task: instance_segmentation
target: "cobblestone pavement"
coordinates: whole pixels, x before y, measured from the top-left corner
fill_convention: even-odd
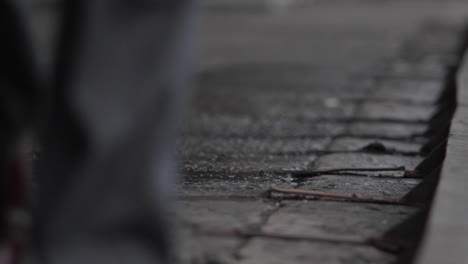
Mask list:
[[[353,1],[347,0],[319,1],[240,1],[215,0],[202,2],[203,16],[202,61],[192,114],[179,151],[184,178],[176,188],[179,201],[180,237],[176,263],[270,263],[392,263],[398,259],[397,251],[385,250],[369,242],[369,238],[378,237],[419,211],[419,207],[400,204],[398,200],[420,183],[420,178],[405,176],[402,170],[332,173],[303,177],[305,172],[341,168],[376,168],[405,166],[406,170],[413,170],[424,158],[422,149],[437,130],[429,129],[429,122],[438,109],[436,103],[447,83],[447,72],[456,63],[464,29],[463,18],[468,18],[468,5],[460,1],[439,0]],[[273,185],[287,188],[353,195],[340,200],[336,197],[319,198],[306,195],[288,195],[266,191]]]

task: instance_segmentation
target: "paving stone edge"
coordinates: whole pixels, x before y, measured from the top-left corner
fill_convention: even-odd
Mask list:
[[[457,87],[457,101],[458,105],[452,123],[448,140],[447,154],[440,177],[440,181],[436,192],[423,239],[418,253],[416,257],[415,264],[438,264],[442,263],[451,264],[459,264],[468,263],[468,55],[465,50],[465,55],[456,77]]]

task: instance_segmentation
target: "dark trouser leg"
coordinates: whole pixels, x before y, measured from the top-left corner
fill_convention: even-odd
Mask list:
[[[193,1],[161,0],[78,0],[67,2],[74,5],[66,15],[68,19],[63,48],[59,54],[56,88],[52,118],[44,134],[44,156],[40,165],[40,198],[35,216],[35,253],[39,260],[46,264],[63,263],[163,263],[167,259],[168,231],[168,220],[167,213],[170,201],[171,184],[174,180],[173,153],[176,130],[182,115],[190,77],[192,12]]]
[[[12,168],[15,167],[18,162],[15,152],[18,146],[18,143],[24,134],[32,125],[38,105],[39,99],[39,87],[33,72],[33,62],[31,56],[29,43],[26,39],[25,26],[24,22],[20,16],[20,11],[16,6],[14,1],[1,0],[0,3],[0,34],[1,38],[0,45],[0,155],[0,225],[1,232],[0,239],[8,239],[11,243],[12,237],[8,237],[7,230],[12,227],[7,226],[7,216],[10,211],[17,209],[25,204],[18,202],[23,200],[23,194],[20,192],[21,188],[17,185],[24,179],[19,179],[15,172]]]

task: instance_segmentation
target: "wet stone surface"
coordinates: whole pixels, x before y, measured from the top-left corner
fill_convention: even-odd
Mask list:
[[[185,198],[179,200],[177,204],[177,213],[179,237],[178,244],[180,254],[176,255],[174,261],[181,264],[206,263],[210,263],[214,261],[224,263],[232,260],[233,253],[237,248],[241,246],[244,240],[236,238],[210,235],[217,232],[220,233],[235,230],[241,230],[246,231],[259,229],[265,218],[269,213],[277,208],[275,203],[258,200],[251,200],[207,199]]]
[[[434,104],[438,99],[442,90],[443,85],[440,80],[423,80],[401,79],[384,79],[379,82],[376,89],[371,91],[369,95],[370,99],[375,99],[389,101],[403,101],[411,103],[428,104]]]
[[[294,242],[278,240],[253,239],[240,251],[239,260],[235,263],[246,264],[256,264],[260,263],[279,264],[289,263],[306,264],[314,263],[327,264],[340,264],[351,263],[360,264],[377,263],[385,264],[394,263],[396,257],[387,253],[382,252],[370,247],[320,243],[306,242],[304,241]]]
[[[283,118],[303,120],[332,119],[347,119],[351,118],[355,110],[355,104],[350,102],[338,102],[336,98],[336,103],[329,99],[325,98],[322,103],[316,101],[308,102],[302,101],[290,102],[278,102],[264,101],[259,98],[253,98],[248,95],[241,96],[237,95],[224,98],[217,97],[213,98],[209,101],[199,101],[195,108],[198,113],[216,113],[220,115],[227,115],[245,117],[249,117],[257,119],[265,118],[266,119],[279,119]]]
[[[301,138],[271,139],[267,138],[215,138],[193,137],[185,137],[179,145],[179,149],[183,151],[182,155],[186,155],[204,153],[214,153],[237,154],[241,153],[254,154],[281,154],[290,153],[301,154],[325,150],[331,139],[326,137],[324,138],[313,138],[315,139]]]
[[[271,105],[289,105],[293,106],[297,104],[300,105],[308,105],[318,107],[323,107],[325,111],[327,108],[340,108],[343,106],[345,106],[358,103],[362,97],[357,96],[355,97],[345,97],[340,94],[332,94],[324,96],[317,96],[316,92],[310,91],[306,91],[299,93],[289,90],[285,89],[285,90],[274,92],[276,93],[263,93],[259,91],[251,91],[248,95],[246,100],[250,100],[254,102],[262,102],[262,104]],[[215,98],[223,98],[226,96],[238,96],[240,95],[233,90],[223,94]]]
[[[199,155],[189,156],[183,157],[184,161],[183,167],[188,173],[193,172],[217,171],[227,173],[256,172],[276,172],[296,170],[304,170],[311,169],[313,164],[317,157],[316,155],[293,156],[287,155],[266,155],[244,154],[231,154],[231,155],[212,153],[199,153]]]
[[[370,123],[364,122],[355,122],[350,125],[349,129],[349,133],[354,136],[370,137],[375,138],[401,139],[406,140],[414,138],[423,134],[427,130],[428,126],[425,124],[396,123],[390,122],[374,122]]]
[[[362,107],[358,110],[356,116],[358,119],[371,120],[391,120],[407,122],[427,122],[431,117],[434,114],[435,108],[434,106],[416,105],[411,105],[395,102],[388,101],[384,102],[370,102],[364,103]]]
[[[186,172],[183,179],[176,187],[176,193],[182,195],[259,195],[268,189],[272,184],[284,186],[293,188],[299,185],[296,178],[292,178],[290,174],[282,173],[260,172],[247,172],[237,173],[222,171],[211,171],[195,172]]]
[[[249,115],[255,118],[276,119],[294,119],[307,121],[311,121],[323,119],[350,119],[355,110],[355,105],[353,104],[327,106],[306,104],[301,105],[297,104],[293,105],[271,104],[267,106],[262,106],[255,102],[251,104],[243,103],[242,108],[239,108],[239,102],[230,101],[229,102],[221,105],[208,104],[200,107],[200,113],[209,112],[237,116],[244,116]]]
[[[180,196],[187,197],[214,196],[253,196],[257,197],[262,195],[272,184],[292,188],[296,188],[299,184],[297,180],[288,175],[283,174],[263,173],[242,173],[234,174],[215,172],[204,172],[206,173],[191,174],[184,177],[183,181],[176,186],[175,193]]]
[[[407,170],[412,170],[424,159],[421,157],[415,157],[396,155],[379,155],[363,153],[340,153],[338,154],[332,154],[321,156],[316,162],[314,169],[317,170],[326,170],[340,168],[394,168],[402,166],[406,167]],[[385,172],[359,172],[359,174],[373,176],[390,176],[399,177],[403,176],[404,172]]]
[[[272,105],[265,110],[265,114],[270,117],[281,118],[286,118],[303,120],[326,119],[351,119],[353,116],[356,108],[355,104],[350,103],[338,102],[334,103],[332,99],[327,100],[322,104],[312,105],[308,104],[300,105],[301,104],[288,105],[280,104]]]
[[[176,185],[176,193],[183,196],[224,195],[240,195],[257,196],[261,195],[272,185],[278,185],[286,187],[294,188],[298,186],[299,182],[297,178],[293,178],[290,173],[259,171],[247,171],[241,172],[237,171],[207,170],[202,170],[198,171],[185,171],[183,179]]]
[[[244,242],[243,240],[232,237],[218,237],[194,235],[193,230],[185,228],[179,228],[177,247],[177,253],[173,258],[173,263],[186,264],[196,264],[219,263],[230,263],[233,259],[232,255]]]
[[[434,59],[420,59],[415,62],[411,62],[407,60],[399,59],[401,60],[394,60],[390,61],[385,64],[381,65],[376,71],[376,75],[380,77],[393,78],[411,79],[420,80],[438,81],[442,79],[446,76],[447,72],[447,68],[444,64],[439,62]]]
[[[309,178],[301,184],[300,188],[302,189],[327,192],[336,193],[355,193],[360,194],[378,199],[400,199],[415,187],[422,180],[416,179],[393,178],[370,177],[363,177],[340,175],[324,175],[322,176]]]
[[[208,95],[220,95],[219,90],[225,90],[236,91],[239,96],[247,96],[252,91],[261,92],[265,94],[274,93],[278,91],[281,93],[292,91],[296,93],[306,93],[313,94],[313,98],[336,97],[343,99],[360,98],[365,95],[370,85],[369,81],[361,77],[344,73],[338,71],[326,70],[304,64],[290,64],[286,63],[278,64],[258,64],[252,63],[247,65],[237,64],[204,72],[200,75],[200,86],[197,92],[202,99],[207,99]]]
[[[191,227],[193,229],[201,232],[206,231],[224,231],[237,229],[246,231],[259,228],[263,222],[266,215],[277,207],[273,202],[265,202],[261,200],[240,200],[200,199],[184,199],[178,201],[177,205],[178,209],[178,217],[179,221],[182,225]]]
[[[464,34],[460,32],[455,33],[453,32],[454,28],[446,27],[441,27],[441,25],[436,25],[437,29],[432,26],[434,25],[425,25],[419,34],[420,38],[407,40],[403,45],[400,53],[400,57],[413,61],[419,61],[423,59],[427,60],[429,59],[442,64],[449,65],[455,61],[457,55],[456,53],[460,45],[461,37]]]
[[[287,263],[296,264],[395,263],[397,257],[368,246],[350,244],[349,240],[364,240],[371,236],[379,236],[414,213],[418,208],[372,203],[322,200],[279,200],[266,195],[268,187],[275,185],[287,188],[335,193],[360,194],[378,199],[400,199],[421,181],[401,177],[404,172],[351,172],[305,178],[299,178],[284,170],[314,171],[327,169],[401,167],[413,169],[424,159],[417,154],[427,140],[424,136],[428,121],[436,109],[436,103],[449,67],[453,62],[464,16],[460,16],[459,0],[431,1],[302,1],[209,0],[209,10],[203,10],[202,62],[192,111],[179,146],[179,167],[184,175],[176,189],[180,210],[181,239],[177,263],[198,264],[280,264]],[[240,237],[228,232],[209,235],[207,231],[232,229],[267,232],[274,237]],[[304,236],[304,240],[289,240],[275,236]],[[329,243],[319,238],[336,240],[341,243]]]
[[[390,153],[394,152],[415,154],[419,153],[421,148],[423,144],[412,141],[396,140],[387,140],[367,138],[342,137],[334,140],[329,147],[329,151],[367,151],[371,152],[373,151],[377,152],[381,151],[383,152]]]
[[[361,241],[373,236],[377,236],[399,223],[416,211],[416,209],[402,206],[355,203],[328,202],[312,201],[302,201],[300,202],[286,202],[279,210],[274,213],[264,225],[262,230],[267,233],[323,238],[327,239]]]
[[[186,135],[194,136],[221,137],[298,137],[330,137],[336,135],[342,134],[346,132],[346,124],[341,122],[324,122],[304,121],[285,119],[254,119],[246,117],[239,117],[216,115],[204,115],[191,119],[189,127],[185,132]]]

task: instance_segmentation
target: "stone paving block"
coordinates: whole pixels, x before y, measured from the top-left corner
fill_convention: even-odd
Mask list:
[[[335,202],[311,201],[302,201],[298,202],[285,202],[283,206],[271,216],[261,230],[266,233],[321,238],[335,240],[342,240],[363,241],[369,238],[378,236],[408,218],[411,214],[415,213],[417,209],[409,207],[401,206],[374,204]]]
[[[357,193],[379,199],[399,199],[401,198],[415,187],[422,180],[416,179],[392,178],[366,177],[338,175],[322,175],[324,176],[315,177],[308,179],[300,185],[300,189],[312,190],[335,193]]]
[[[190,173],[190,175],[186,175],[182,181],[176,185],[174,191],[176,195],[184,197],[217,196],[253,196],[257,197],[267,190],[272,184],[293,188],[297,187],[300,184],[288,175],[280,175],[269,173],[250,173],[224,174],[205,172],[203,173]]]
[[[447,72],[447,69],[443,62],[441,62],[432,58],[421,58],[415,62],[406,60],[401,58],[398,60],[394,59],[383,64],[378,67],[376,71],[376,75],[395,78],[404,78],[439,81],[439,80],[443,79]]]
[[[291,155],[265,155],[243,154],[232,154],[232,155],[216,153],[198,153],[201,155],[186,156],[182,157],[184,161],[183,167],[185,171],[193,172],[214,171],[231,173],[252,172],[273,172],[295,170],[303,170],[310,169],[312,163],[316,160],[317,156],[315,155],[305,155],[301,156]]]
[[[358,96],[354,97],[343,97],[339,94],[335,94],[326,96],[317,96],[317,94],[312,91],[304,91],[303,93],[299,93],[292,91],[286,90],[284,91],[280,91],[273,93],[257,93],[253,92],[249,93],[249,98],[252,98],[253,101],[261,101],[266,104],[275,105],[281,104],[288,105],[300,104],[301,105],[307,104],[331,108],[352,103],[355,103],[362,99],[362,98]]]
[[[313,101],[306,101],[304,100],[292,102],[278,100],[272,103],[271,98],[255,97],[251,96],[250,93],[235,93],[229,92],[222,94],[218,91],[217,93],[204,96],[194,102],[193,110],[199,113],[214,113],[221,115],[248,116],[258,118],[291,118],[302,119],[349,118],[354,112],[355,108],[355,104],[349,101],[343,101],[339,103],[331,104],[327,101],[322,99],[322,103],[317,103],[317,99]]]
[[[435,106],[417,105],[411,105],[400,103],[387,101],[387,102],[365,102],[357,112],[356,118],[360,119],[371,120],[391,120],[411,122],[423,122],[427,121],[431,118],[435,111]]]
[[[456,62],[458,45],[459,45],[459,41],[452,38],[452,40],[448,39],[444,39],[440,36],[429,35],[425,35],[411,40],[413,42],[408,42],[404,45],[400,51],[399,56],[401,58],[414,61],[429,58],[434,61],[438,61],[447,65]]]
[[[184,134],[194,136],[240,137],[331,137],[335,135],[346,133],[346,124],[341,122],[308,122],[285,119],[255,119],[244,117],[239,117],[215,115],[202,115],[197,117],[192,118]]]
[[[259,11],[268,12],[268,11],[275,13],[275,8],[281,9],[276,11],[280,13],[282,8],[287,10],[299,8],[311,7],[323,6],[323,1],[314,1],[311,3],[308,1],[288,1],[284,2],[280,1],[250,0],[203,0],[200,4],[205,12],[233,12],[231,11],[240,12],[256,12],[254,11],[261,12]]]
[[[408,139],[413,137],[416,135],[421,135],[427,130],[428,126],[425,124],[418,124],[383,122],[355,122],[350,125],[349,134],[356,136],[362,136],[376,138],[403,139]]]
[[[177,209],[179,238],[176,245],[176,258],[174,262],[180,264],[190,264],[197,263],[201,264],[212,263],[225,263],[232,259],[233,255],[238,247],[242,244],[244,240],[233,237],[212,237],[205,235],[209,232],[220,232],[234,230],[257,230],[270,212],[276,208],[275,203],[267,203],[260,200],[233,200],[221,199],[213,200],[205,198],[197,199],[191,199],[179,199],[176,207]]]
[[[236,251],[244,242],[243,240],[232,237],[218,237],[200,236],[194,235],[190,229],[185,230],[180,230],[178,240],[176,238],[174,258],[170,263],[177,264],[197,264],[220,263],[232,263],[233,255]]]
[[[301,104],[297,102],[293,104],[282,103],[270,104],[266,102],[257,101],[251,102],[249,98],[247,98],[237,101],[233,98],[229,99],[217,100],[219,103],[212,102],[200,103],[196,103],[194,111],[201,113],[214,113],[222,115],[243,116],[261,119],[259,118],[274,119],[293,119],[304,120],[335,119],[350,119],[353,115],[356,109],[355,104],[349,102],[337,104],[330,104],[326,105],[322,104],[316,104],[309,102]]]
[[[426,45],[419,54],[416,46],[398,50],[402,41],[428,19],[462,17],[460,9],[451,7],[439,1],[381,1],[377,4],[370,1],[320,1],[266,1],[279,3],[308,2],[309,8],[299,8],[279,14],[232,8],[226,13],[209,12],[209,17],[204,17],[204,32],[202,54],[204,58],[200,78],[201,89],[197,92],[203,114],[195,113],[186,134],[192,137],[225,139],[240,138],[298,139],[303,138],[331,138],[354,135],[371,138],[408,139],[425,131],[426,125],[413,123],[415,115],[423,115],[424,111],[385,111],[383,118],[398,114],[396,122],[379,122],[377,116],[367,117],[373,122],[306,122],[320,118],[348,118],[348,113],[339,108],[359,102],[367,102],[370,89],[369,82],[384,76],[397,77],[402,80],[441,80],[446,74],[446,66],[452,59],[450,55],[433,53],[432,47],[446,47],[439,41],[447,36],[432,32],[428,33],[428,43],[421,42],[417,45]],[[191,167],[180,192],[185,200],[214,194],[234,199],[228,195],[258,194],[271,183],[287,187],[306,187],[315,180],[314,187],[351,191],[361,186],[364,193],[384,197],[399,196],[417,181],[406,179],[351,177],[339,175],[324,176],[300,181],[285,175],[252,170],[248,157],[250,145],[241,156],[234,152],[204,151],[185,153],[188,159],[205,161],[201,169]],[[200,263],[318,263],[393,263],[396,257],[371,248],[346,245],[284,241],[267,239],[252,239],[241,251],[229,249],[226,258],[216,257]],[[358,215],[355,226],[377,232],[389,228],[382,220],[394,219],[394,212],[382,210],[377,208],[341,209],[348,214]],[[358,166],[406,165],[413,157],[404,156],[383,160],[384,154],[372,157],[344,158],[339,163],[349,162]],[[325,235],[360,236],[358,228],[352,230],[352,223],[340,223],[322,218],[323,222],[332,225]],[[268,169],[286,166],[283,160],[260,161],[261,166]],[[374,98],[384,102],[387,96],[399,97],[389,88],[384,87]],[[381,73],[373,66],[384,58],[390,58],[390,66]],[[327,215],[327,210],[321,215],[321,211],[305,212],[310,219]],[[434,94],[428,92],[417,104],[428,104]],[[235,167],[241,164],[244,169],[230,173],[228,163]],[[420,92],[408,88],[409,98],[415,99]],[[252,146],[253,161],[261,152],[256,146]],[[305,233],[317,230],[306,226],[314,221],[304,221]],[[221,238],[212,238],[211,244],[217,251],[217,240],[222,244]],[[219,171],[215,167],[222,162],[227,170]],[[385,190],[399,189],[390,195]],[[251,2],[243,0],[244,5],[253,6]],[[229,155],[217,155],[210,157],[210,153],[220,153]],[[427,117],[416,116],[418,122]],[[232,148],[244,148],[232,143]],[[395,213],[395,218],[406,216]],[[194,242],[205,243],[202,238]],[[300,230],[288,229],[299,234]],[[299,221],[296,216],[290,221]],[[368,81],[361,82],[359,76]]]
[[[405,166],[409,170],[414,169],[424,158],[416,156],[386,155],[381,155],[361,153],[340,153],[338,154],[332,154],[321,156],[316,162],[314,170],[323,170],[341,168],[370,168],[393,167]],[[382,175],[399,177],[397,176],[403,176],[403,172],[363,172],[361,174],[377,176]]]
[[[247,93],[241,93],[235,89],[212,89],[208,91],[203,91],[208,89],[204,87],[200,87],[196,95],[195,103],[198,104],[220,103],[217,101],[230,100],[238,101],[243,100],[247,100],[251,103],[256,103],[264,105],[291,105],[293,106],[297,104],[302,105],[316,105],[325,107],[335,107],[344,104],[355,103],[361,100],[363,95],[360,93],[356,95],[344,93],[344,94],[339,93],[335,94],[331,93],[321,95],[311,89],[306,91],[301,91],[299,94],[296,90],[286,88],[281,90],[273,91],[251,90]],[[362,86],[368,87],[365,90],[366,94],[368,90],[375,86],[375,81],[369,79],[367,83],[363,82]]]
[[[421,51],[413,52],[415,51],[410,49],[408,50],[403,50],[398,56],[403,60],[414,62],[429,61],[433,63],[442,65],[446,70],[445,75],[448,73],[447,68],[457,63],[458,55],[456,52],[448,52],[440,51],[442,52],[432,51],[429,50],[420,52]],[[435,78],[433,77],[443,78],[444,75],[435,75],[433,76],[424,76],[427,78]]]
[[[275,264],[283,264],[287,263],[302,264],[343,264],[347,263],[358,264],[366,264],[373,263],[386,264],[393,263],[397,258],[393,255],[379,251],[371,247],[330,244],[323,243],[297,242],[277,240],[253,239],[241,250],[239,255],[240,259],[233,263],[246,264],[258,264],[262,263]]]
[[[417,103],[432,104],[437,101],[443,88],[442,82],[438,80],[422,80],[400,79],[385,79],[378,82],[376,89],[372,90],[369,95],[369,98],[388,101],[405,101]]]
[[[214,89],[202,83],[197,91],[192,110],[200,114],[209,114],[241,116],[245,116],[257,118],[293,118],[300,119],[349,118],[354,113],[355,107],[355,101],[344,100],[339,97],[343,92],[323,94],[311,88],[304,92],[305,97],[299,96],[298,91],[286,88],[279,90],[270,90],[264,91],[257,87],[249,89],[249,91],[241,92],[239,88],[231,88],[219,85]],[[270,79],[274,79],[276,77],[273,73]],[[323,89],[328,92],[331,89]]]
[[[337,103],[339,101],[333,102],[331,98],[327,101],[324,101],[324,104],[304,104],[302,105],[297,103],[293,105],[281,104],[274,104],[265,109],[265,116],[272,118],[283,118],[305,120],[330,119],[350,119],[354,114],[356,109],[356,105],[352,103],[346,102]]]
[[[267,203],[260,200],[224,200],[216,199],[205,198],[201,199],[182,199],[177,202],[177,212],[178,218],[182,225],[187,226],[195,230],[202,231],[224,231],[237,229],[246,231],[247,230],[258,229],[265,220],[266,215],[277,207],[272,203]]]
[[[263,11],[267,8],[268,2],[263,1],[247,0],[239,0],[235,1],[231,0],[207,0],[200,2],[201,9],[205,12],[230,12],[234,11],[239,12],[245,11],[243,12]]]
[[[419,153],[421,148],[423,144],[421,143],[410,142],[406,141],[374,139],[370,138],[361,138],[345,137],[341,137],[334,140],[329,147],[329,151],[359,151],[368,146],[372,144],[377,143],[382,144],[387,150],[391,151],[395,151],[407,153]]]
[[[369,82],[363,78],[334,70],[324,69],[317,67],[295,63],[269,63],[261,64],[252,63],[248,64],[232,64],[225,67],[221,67],[202,72],[199,77],[199,94],[207,94],[211,95],[212,90],[227,90],[236,91],[240,94],[248,94],[252,91],[261,91],[265,93],[270,93],[278,91],[293,91],[297,93],[302,92],[314,93],[316,98],[319,97],[337,96],[341,98],[355,98],[360,95],[362,97],[366,92],[369,87]]]
[[[437,23],[426,23],[420,30],[415,36],[416,36],[405,41],[400,50],[400,56],[411,59],[430,57],[443,57],[447,55],[451,55],[456,59],[461,40],[461,36],[463,35],[463,28],[458,25],[453,25]]]
[[[315,139],[301,138],[271,139],[272,138],[223,138],[201,137],[184,137],[179,144],[179,149],[182,155],[187,155],[199,153],[222,153],[231,154],[235,153],[254,154],[275,154],[296,153],[294,154],[309,153],[315,151],[323,151],[332,140],[329,138],[313,138]]]
[[[302,156],[252,156],[234,157],[220,161],[215,161],[199,158],[201,157],[189,158],[185,158],[183,181],[177,185],[176,192],[182,195],[219,194],[226,194],[230,195],[235,194],[258,194],[267,189],[270,185],[275,184],[292,187],[299,185],[291,176],[285,173],[280,172],[284,170],[304,170],[311,169],[311,165],[316,158],[314,155]]]

